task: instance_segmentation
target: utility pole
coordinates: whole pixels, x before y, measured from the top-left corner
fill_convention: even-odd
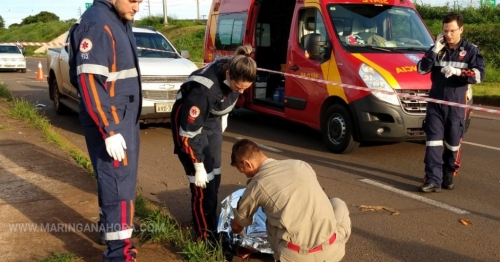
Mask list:
[[[148,0],[148,5],[149,13],[149,17],[151,17],[151,0]]]
[[[167,9],[167,0],[163,0],[163,10],[164,20],[164,24],[165,26],[168,25]]]
[[[199,9],[199,0],[197,0],[197,19],[200,20]]]
[[[82,13],[81,12],[81,7],[78,8],[79,13],[79,17],[81,17]]]

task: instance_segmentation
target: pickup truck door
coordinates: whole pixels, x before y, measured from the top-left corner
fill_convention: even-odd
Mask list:
[[[308,34],[315,33],[320,34],[322,40],[328,39],[320,6],[316,4],[311,4],[306,7],[302,4],[297,4],[296,6],[288,43],[287,68],[286,72],[289,74],[320,80],[326,79],[329,67],[329,61],[323,61],[306,58],[306,54],[305,45],[308,38]],[[287,101],[285,108],[285,112],[286,116],[304,123],[319,127],[319,115],[321,104],[327,94],[326,88],[326,84],[315,82],[310,80],[287,76],[286,78],[284,94]]]
[[[59,57],[59,66],[62,80],[63,90],[65,94],[71,96],[69,97],[76,98],[77,96],[77,89],[71,85],[69,73],[69,46],[64,46],[61,50]],[[66,43],[69,43],[69,38],[70,37],[66,38]]]

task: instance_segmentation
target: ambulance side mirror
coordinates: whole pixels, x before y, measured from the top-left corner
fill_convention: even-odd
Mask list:
[[[315,60],[323,60],[327,51],[328,43],[327,41],[321,41],[321,35],[317,33],[313,33],[309,35],[309,36],[305,47],[309,55],[309,58]]]

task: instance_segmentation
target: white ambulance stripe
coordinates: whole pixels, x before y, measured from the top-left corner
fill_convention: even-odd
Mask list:
[[[474,68],[472,70],[475,74],[476,85],[477,84],[478,84],[482,82],[480,72],[478,69]]]
[[[435,61],[434,65],[436,66],[440,66],[444,67],[449,65],[450,66],[461,69],[466,69],[468,68],[468,64],[466,63],[450,61]]]
[[[436,140],[432,141],[426,141],[426,146],[443,146],[443,141],[441,140]]]
[[[84,64],[77,67],[77,75],[84,73],[91,74],[96,74],[108,77],[109,73],[109,68],[101,65],[93,64]]]
[[[109,75],[107,79],[107,82],[110,82],[115,81],[121,79],[133,78],[138,76],[138,73],[136,68],[132,68],[130,69],[122,70],[118,72],[113,72],[109,73]]]
[[[131,229],[121,230],[123,231],[112,232],[108,232],[104,234],[105,240],[109,241],[116,240],[120,240],[127,239],[131,238],[133,230],[132,227]]]
[[[193,132],[188,132],[183,130],[181,126],[179,129],[179,135],[185,137],[192,138],[197,135],[200,134],[201,134],[202,128],[200,128],[197,130]]]
[[[210,181],[214,179],[214,174],[215,173],[211,172],[207,174],[208,181]],[[187,175],[188,179],[190,183],[195,183],[195,176],[193,176]]]
[[[412,193],[392,187],[369,179],[362,179],[359,181],[381,188],[410,198],[416,200],[450,211],[459,214],[469,214],[470,212],[453,206],[424,197],[423,196]]]
[[[459,150],[460,146],[461,145],[455,146],[453,146],[449,145],[446,141],[444,142],[446,147],[447,148],[451,151],[455,151],[454,152]]]
[[[221,168],[214,168],[213,171],[214,175],[220,175],[221,173]]]
[[[185,81],[187,82],[192,81],[197,82],[205,86],[209,89],[211,88],[214,83],[213,82],[213,81],[208,78],[202,76],[196,75],[192,75]]]

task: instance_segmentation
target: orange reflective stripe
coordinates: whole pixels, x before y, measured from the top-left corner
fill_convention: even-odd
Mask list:
[[[113,59],[113,63],[111,67],[111,72],[116,72],[117,68],[116,63],[116,44],[112,33],[110,29],[106,24],[104,27],[104,28],[108,33],[110,36],[112,41]],[[110,93],[110,97],[114,97],[115,95],[115,81],[113,81],[111,82]]]
[[[101,117],[104,126],[108,126],[109,124],[108,120],[102,108],[98,93],[95,83],[94,75],[93,74],[89,74],[89,80],[91,88],[92,93],[94,98],[95,105],[100,117]]]
[[[132,200],[130,200],[130,224],[131,228],[133,225],[134,211],[135,213],[134,201]]]
[[[125,150],[124,152],[123,165],[123,166],[127,166],[128,164],[127,154]]]
[[[113,116],[113,118],[116,124],[119,124],[120,120],[119,121],[118,115],[116,111],[116,107],[115,106],[111,106],[111,112]]]
[[[192,159],[194,163],[197,163],[197,160],[194,155],[194,152],[190,146],[189,147],[188,140],[190,138],[186,137],[181,138],[184,140],[184,146],[187,152],[185,153],[188,153]]]

